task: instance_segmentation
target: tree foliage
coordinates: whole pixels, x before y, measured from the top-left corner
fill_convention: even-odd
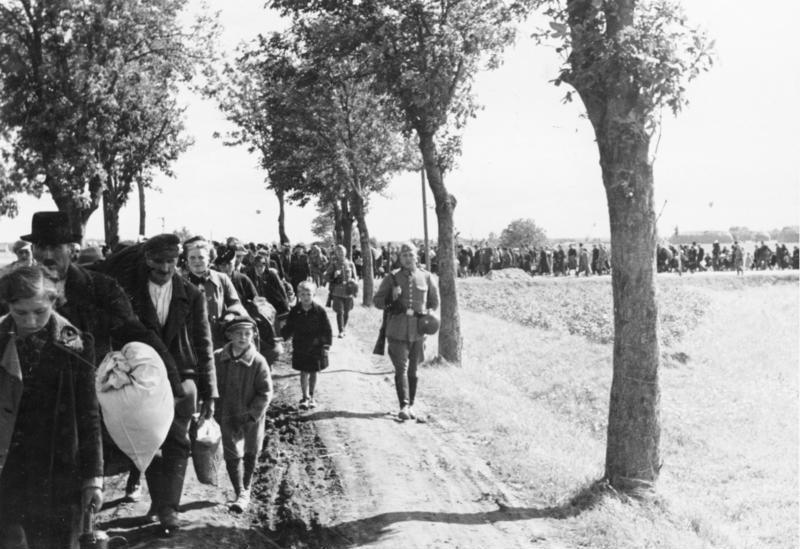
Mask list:
[[[130,183],[137,180],[150,181],[154,170],[168,171],[169,165],[188,143],[180,136],[182,129],[181,113],[174,100],[178,83],[188,81],[202,52],[207,52],[213,26],[206,21],[185,32],[177,18],[186,0],[156,0],[144,3],[121,0],[17,0],[0,3],[0,116],[9,145],[3,156],[9,173],[2,182],[5,198],[0,214],[15,214],[15,204],[5,191],[30,193],[38,197],[47,189],[60,209],[69,213],[74,229],[81,230],[107,190],[121,207],[131,189]]]
[[[500,245],[506,247],[514,248],[531,247],[541,247],[547,243],[547,239],[546,232],[531,219],[516,219],[511,222],[502,232],[500,236]]]
[[[390,98],[398,116],[407,132],[416,133],[427,177],[436,205],[438,228],[438,270],[440,283],[442,324],[439,334],[439,353],[448,361],[459,363],[461,354],[461,339],[455,279],[455,251],[453,216],[456,200],[444,184],[443,174],[452,167],[461,147],[460,131],[477,107],[471,87],[475,75],[481,68],[498,66],[503,49],[513,41],[516,23],[526,12],[529,3],[488,0],[479,2],[419,0],[380,0],[365,2],[322,2],[315,0],[277,0],[272,4],[303,22],[310,21],[325,26],[327,39],[318,45],[335,58],[354,57],[363,71],[374,75],[374,90]]]
[[[360,73],[354,59],[339,59],[318,45],[327,41],[327,26],[318,22],[297,22],[289,31],[262,37],[242,50],[235,62],[226,66],[220,79],[206,91],[218,100],[227,117],[238,127],[227,136],[230,145],[244,144],[260,154],[262,165],[269,173],[269,186],[304,207],[312,198],[329,211],[335,203],[340,215],[334,216],[349,252],[352,222],[357,221],[363,248],[368,240],[366,217],[370,194],[383,191],[393,174],[419,164],[391,112],[385,98],[373,91],[370,76]],[[364,300],[371,300],[371,276],[365,275]]]

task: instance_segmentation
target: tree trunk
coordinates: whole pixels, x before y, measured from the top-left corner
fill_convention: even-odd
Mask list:
[[[283,190],[275,190],[276,195],[278,199],[279,205],[278,227],[280,242],[281,244],[285,244],[290,242],[288,237],[285,231],[285,198]]]
[[[441,319],[439,335],[439,354],[449,362],[460,365],[462,346],[456,284],[456,269],[453,216],[456,200],[446,189],[438,163],[437,153],[432,134],[420,134],[419,135],[419,144],[429,185],[435,200],[438,226],[438,247],[437,251],[439,284],[441,307]]]
[[[630,107],[619,108],[612,101],[597,132],[603,178],[608,203],[611,234],[611,259],[615,333],[613,357],[613,370],[607,438],[606,478],[615,489],[630,492],[646,492],[652,490],[658,478],[661,465],[660,450],[660,411],[658,322],[655,281],[656,239],[656,219],[653,198],[653,171],[648,156],[649,140],[646,136],[644,122],[631,122]]]
[[[103,197],[102,201],[103,207],[104,233],[106,245],[111,249],[115,248],[119,242],[119,206],[116,201],[112,190],[106,189],[103,193]]]
[[[345,248],[345,253],[347,258],[352,259],[352,236],[353,216],[350,210],[348,197],[344,196],[341,201],[342,235],[342,244]]]
[[[333,234],[334,244],[337,245],[342,244],[344,236],[343,220],[341,208],[337,200],[333,202],[333,207],[334,229]]]
[[[140,177],[137,181],[138,188],[139,206],[139,229],[138,234],[143,236],[146,235],[146,211],[145,192],[145,188],[143,180]]]
[[[362,304],[368,307],[372,306],[372,300],[374,289],[373,258],[371,246],[369,240],[369,233],[365,218],[363,198],[359,194],[354,192],[352,195],[352,211],[357,223],[359,235],[363,266],[362,271],[363,286],[362,293]]]

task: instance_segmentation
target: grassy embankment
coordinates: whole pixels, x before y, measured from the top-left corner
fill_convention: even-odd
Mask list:
[[[742,280],[726,275],[665,276],[658,279],[662,342],[662,453],[664,461],[657,500],[649,503],[625,501],[593,486],[603,471],[613,335],[610,278],[574,279],[468,280],[459,284],[464,344],[462,367],[429,365],[421,373],[419,410],[430,413],[437,425],[463,432],[502,479],[515,488],[525,506],[544,509],[563,533],[566,546],[618,549],[652,547],[788,548],[798,546],[798,282],[797,273],[750,273]],[[378,311],[356,308],[352,333],[371,349],[379,320]]]

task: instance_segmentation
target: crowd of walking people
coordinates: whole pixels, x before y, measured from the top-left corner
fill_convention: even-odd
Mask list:
[[[493,270],[512,268],[522,269],[532,276],[583,276],[607,274],[611,272],[610,257],[610,247],[602,243],[592,244],[591,249],[582,243],[563,245],[532,247],[524,246],[520,248],[458,245],[457,249],[458,277],[484,276]],[[690,245],[657,244],[656,263],[658,272],[690,273],[706,271],[735,271],[741,275],[746,270],[776,270],[800,268],[800,247],[795,245],[791,253],[785,243],[776,243],[774,250],[763,241],[754,245],[753,251],[746,250],[738,241],[734,241],[729,248],[715,241],[708,254],[701,244],[694,242]]]
[[[327,286],[339,338],[344,338],[363,266],[360,256],[349,259],[342,245],[324,251],[320,246],[245,244],[232,237],[222,244],[198,236],[181,241],[176,235],[165,233],[112,250],[81,248],[64,212],[36,212],[31,220],[32,231],[12,246],[18,260],[0,269],[0,412],[0,519],[0,547],[76,547],[82,516],[103,506],[103,475],[128,472],[125,497],[132,502],[143,498],[142,473],[152,502],[144,519],[158,524],[162,535],[169,536],[182,527],[178,513],[195,430],[204,422],[216,421],[221,432],[222,454],[233,491],[230,510],[242,513],[250,503],[250,489],[264,437],[265,414],[273,395],[271,368],[290,345],[292,368],[300,372],[300,411],[317,407],[318,373],[328,367],[333,331],[325,308],[313,300],[318,286]],[[109,438],[96,392],[95,373],[103,357],[133,341],[147,344],[163,361],[164,383],[174,400],[174,414],[161,446],[143,472],[132,464]],[[394,366],[400,421],[414,419],[418,364],[424,360],[424,338],[437,330],[438,287],[430,273],[417,267],[419,251],[407,242],[383,258],[375,253],[375,272],[384,277],[372,302],[385,313],[390,358]]]

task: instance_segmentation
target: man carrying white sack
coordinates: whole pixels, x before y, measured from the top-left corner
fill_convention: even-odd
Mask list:
[[[162,534],[168,536],[180,527],[178,512],[190,450],[189,428],[192,416],[196,412],[199,400],[201,417],[212,418],[214,411],[214,401],[218,396],[210,328],[206,308],[206,301],[200,291],[176,272],[180,242],[177,236],[170,234],[160,234],[144,242],[144,264],[140,266],[139,287],[134,289],[131,301],[135,312],[144,325],[158,334],[176,363],[185,395],[175,400],[175,416],[164,444],[145,473],[152,504],[147,516],[152,519],[156,514],[162,528]]]

